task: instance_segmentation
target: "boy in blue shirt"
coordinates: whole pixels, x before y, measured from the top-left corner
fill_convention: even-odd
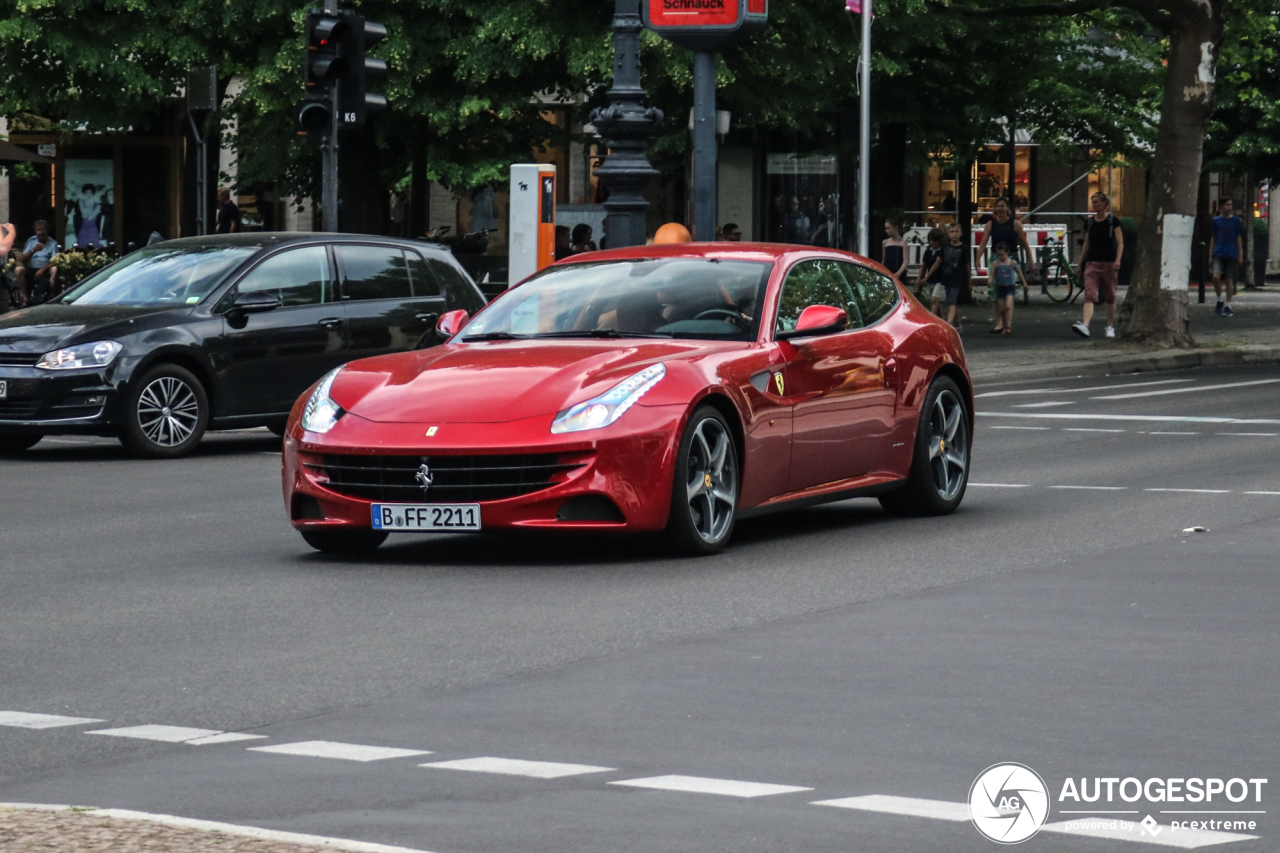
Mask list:
[[[1219,215],[1213,218],[1211,226],[1210,252],[1214,285],[1217,301],[1214,313],[1223,316],[1232,316],[1231,303],[1234,295],[1239,263],[1243,253],[1243,243],[1244,229],[1240,218],[1233,216],[1233,201],[1229,196],[1219,199]],[[1225,305],[1223,298],[1225,288]]]

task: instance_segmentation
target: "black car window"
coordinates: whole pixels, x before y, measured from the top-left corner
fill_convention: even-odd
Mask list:
[[[448,310],[464,309],[473,315],[486,305],[485,299],[468,277],[446,261],[428,257],[423,262],[432,272],[445,290]]]
[[[401,249],[380,246],[341,245],[335,248],[342,273],[342,294],[344,299],[355,301],[391,299],[406,299],[413,296],[405,254]]]
[[[441,295],[441,284],[424,259],[415,252],[410,251],[405,253],[408,259],[413,295],[417,297],[437,297]]]
[[[811,260],[797,263],[789,272],[782,289],[776,323],[776,331],[793,331],[804,309],[813,305],[829,305],[845,310],[850,329],[862,325],[858,306],[853,290],[835,260]]]
[[[334,301],[333,285],[327,253],[323,246],[310,246],[287,251],[271,256],[249,272],[240,282],[236,289],[238,294],[253,292],[265,292],[276,296],[283,307],[314,305]]]
[[[857,264],[842,262],[839,266],[852,286],[856,300],[862,313],[864,325],[871,325],[885,316],[892,310],[899,300],[899,290],[891,279],[874,270]]]

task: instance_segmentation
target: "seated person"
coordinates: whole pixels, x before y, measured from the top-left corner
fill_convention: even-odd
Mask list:
[[[18,296],[19,307],[40,303],[57,294],[57,267],[49,263],[59,248],[57,242],[50,236],[48,224],[45,220],[37,220],[34,224],[34,235],[26,242],[14,271],[19,291]]]

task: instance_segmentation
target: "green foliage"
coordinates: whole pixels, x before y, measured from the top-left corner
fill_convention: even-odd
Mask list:
[[[1280,180],[1280,3],[1275,0],[1234,0],[1229,10],[1218,67],[1217,106],[1206,137],[1205,168],[1228,170],[1240,173],[1251,172],[1259,179]]]

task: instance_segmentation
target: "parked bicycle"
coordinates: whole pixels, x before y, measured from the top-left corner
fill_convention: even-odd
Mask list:
[[[1067,255],[1065,240],[1061,243],[1049,238],[1041,250],[1040,274],[1042,292],[1053,301],[1059,303],[1073,302],[1085,291],[1082,271],[1073,267]],[[1084,240],[1077,240],[1081,245]]]

